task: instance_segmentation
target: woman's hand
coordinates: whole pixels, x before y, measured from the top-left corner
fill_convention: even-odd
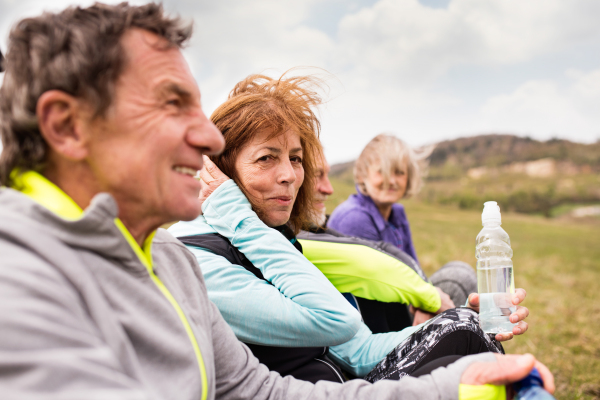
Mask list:
[[[434,317],[436,315],[419,309],[414,308],[411,304],[410,309],[410,313],[414,314],[413,321],[413,326],[416,326],[425,322]]]
[[[444,292],[438,287],[436,287],[440,295],[441,300],[441,304],[440,309],[438,309],[435,313],[435,314],[439,314],[449,309],[455,308],[456,307],[449,295]]]
[[[512,339],[514,335],[520,335],[526,332],[528,328],[528,324],[523,320],[529,315],[529,311],[526,307],[518,306],[526,298],[526,291],[523,289],[516,289],[515,293],[512,296],[512,302],[517,308],[516,312],[511,314],[509,318],[511,323],[517,323],[517,325],[513,327],[513,331],[505,333],[498,333],[495,338],[499,341],[506,341]],[[479,312],[479,294],[475,293],[469,294],[468,307],[478,312]]]
[[[223,183],[230,179],[230,178],[223,173],[207,156],[202,155],[204,167],[200,171],[200,179],[201,189],[199,195],[200,204],[202,205],[207,198]]]
[[[470,365],[462,374],[460,383],[470,385],[482,385],[486,384],[499,385],[507,385],[518,381],[524,378],[531,372],[534,367],[537,368],[543,381],[544,389],[552,394],[555,390],[554,377],[547,367],[535,359],[533,355],[529,354],[521,355],[505,355],[495,354],[496,358],[496,362],[477,362]],[[506,393],[510,393],[510,389]]]
[[[425,322],[432,318],[436,315],[441,313],[445,311],[456,307],[450,297],[438,287],[436,287],[439,293],[441,300],[441,305],[439,309],[434,313],[424,311],[416,308],[410,305],[410,312],[414,315],[413,322],[413,326],[415,326]]]

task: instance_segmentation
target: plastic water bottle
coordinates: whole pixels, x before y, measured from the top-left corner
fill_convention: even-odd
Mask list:
[[[510,244],[509,236],[501,227],[501,218],[500,209],[495,201],[485,202],[482,217],[483,228],[477,237],[476,242],[477,272],[478,290],[480,297],[480,324],[483,331],[487,333],[496,333],[511,332],[515,324],[510,322],[509,317],[516,309],[512,302],[512,295],[514,291],[514,282],[512,258],[513,253]]]
[[[555,398],[543,388],[543,382],[538,370],[535,367],[530,374],[522,380],[513,384],[513,387],[516,393],[515,400],[554,400]]]

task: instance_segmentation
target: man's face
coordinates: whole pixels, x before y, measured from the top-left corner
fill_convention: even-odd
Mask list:
[[[315,207],[318,211],[317,220],[318,225],[324,225],[326,218],[326,210],[325,203],[328,197],[333,194],[334,190],[328,177],[330,167],[326,160],[323,160],[322,164],[318,165],[316,176],[316,186],[314,203],[315,201]]]
[[[115,85],[114,100],[105,117],[90,121],[87,128],[91,130],[88,162],[99,185],[100,190],[111,193],[119,204],[121,215],[125,214],[160,221],[189,220],[195,218],[200,212],[198,197],[200,186],[194,175],[203,166],[201,154],[215,154],[221,152],[225,144],[222,135],[202,111],[198,87],[179,49],[175,48],[166,49],[155,46],[162,44],[164,40],[149,32],[139,29],[132,29],[123,36],[122,43],[126,58],[125,68]]]

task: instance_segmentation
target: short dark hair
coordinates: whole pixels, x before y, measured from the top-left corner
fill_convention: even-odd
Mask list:
[[[117,5],[109,5],[98,3],[86,8],[70,7],[59,13],[44,13],[40,16],[21,20],[13,28],[9,36],[9,44],[4,65],[6,69],[3,84],[0,90],[0,133],[2,137],[3,150],[0,156],[0,185],[10,186],[11,181],[10,174],[16,168],[22,171],[42,169],[47,153],[47,145],[40,132],[36,116],[36,105],[39,98],[46,91],[59,90],[86,101],[93,107],[96,117],[103,116],[112,103],[114,84],[122,72],[125,64],[125,55],[120,41],[124,33],[130,29],[137,28],[149,31],[165,39],[169,47],[181,47],[191,36],[191,24],[183,22],[180,18],[167,16],[160,4],[152,3],[141,6],[132,6],[124,2]]]

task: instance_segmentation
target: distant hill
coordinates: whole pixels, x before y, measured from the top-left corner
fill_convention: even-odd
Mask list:
[[[493,167],[506,165],[515,162],[531,161],[546,158],[550,158],[560,161],[568,160],[577,165],[583,165],[600,166],[600,141],[592,144],[577,143],[561,139],[554,139],[542,142],[526,137],[525,138],[512,135],[482,135],[480,136],[461,138],[438,143],[430,158],[430,165],[434,167],[450,163],[458,165],[464,170],[475,167],[484,166]]]
[[[355,161],[349,161],[351,162],[340,163],[332,165],[330,171],[329,176],[344,180],[350,179],[352,182],[353,178],[353,169]]]
[[[446,204],[455,204],[462,208],[480,209],[484,201],[497,200],[502,209],[526,213],[538,213],[547,216],[555,216],[580,206],[600,206],[600,141],[592,144],[585,144],[556,139],[543,141],[509,135],[483,135],[439,142],[430,156],[426,184],[417,198],[429,203]],[[345,199],[354,190],[352,161],[331,166],[330,176],[335,187]],[[344,200],[336,199],[335,205]]]
[[[529,138],[510,135],[491,134],[454,139],[438,143],[429,158],[430,166],[429,179],[455,178],[464,175],[469,169],[479,167],[497,167],[506,166],[513,163],[531,161],[548,158],[558,161],[568,161],[574,165],[581,166],[587,165],[594,171],[600,171],[600,141],[592,144],[583,144],[561,139],[554,139],[546,141],[540,141]],[[352,169],[354,161],[336,164],[331,167],[331,176],[346,180],[352,177]]]

